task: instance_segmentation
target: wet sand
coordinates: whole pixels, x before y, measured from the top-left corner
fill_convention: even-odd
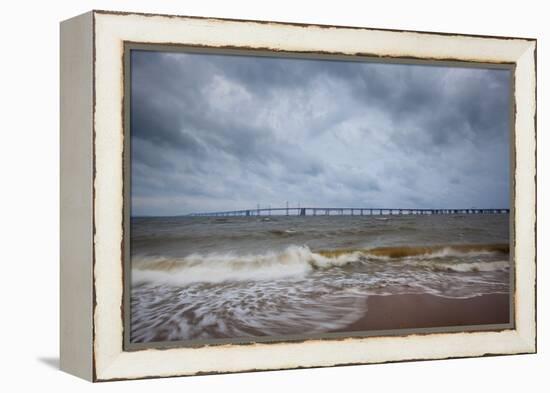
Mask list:
[[[505,324],[509,322],[509,294],[489,294],[466,299],[447,298],[426,294],[406,295],[369,296],[364,316],[344,328],[337,330],[337,332],[343,332],[396,329],[440,327],[494,324]]]

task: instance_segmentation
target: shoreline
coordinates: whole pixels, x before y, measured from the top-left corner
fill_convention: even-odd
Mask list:
[[[402,295],[374,295],[368,297],[362,317],[342,328],[331,331],[340,333],[347,332],[401,329],[428,328],[476,325],[505,324],[510,323],[510,303],[509,294],[487,294],[465,299],[449,298],[428,294],[404,294]]]

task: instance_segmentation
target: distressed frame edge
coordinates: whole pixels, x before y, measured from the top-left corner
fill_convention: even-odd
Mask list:
[[[515,130],[516,164],[514,176],[515,185],[514,190],[514,208],[517,209],[519,204],[520,214],[515,213],[515,221],[516,235],[519,231],[522,235],[515,237],[514,251],[516,255],[516,270],[522,269],[520,273],[524,277],[520,280],[516,280],[516,292],[515,296],[516,308],[516,328],[529,353],[537,353],[537,215],[537,95],[537,41],[533,40],[526,46],[525,50],[517,60],[516,67],[520,72],[516,75],[516,98]],[[518,257],[517,243],[519,243],[519,255],[524,251],[530,256],[527,260],[523,261]],[[524,190],[517,194],[516,190]],[[523,306],[518,308],[518,303]],[[518,231],[520,224],[522,228]]]
[[[93,263],[93,139],[93,48],[94,44],[93,31],[93,23],[94,13],[91,11],[61,22],[59,26],[60,64],[60,221],[59,299],[60,311],[59,349],[61,370],[90,381],[94,381],[93,348]]]
[[[382,28],[351,25],[336,25],[317,23],[296,22],[282,21],[276,21],[257,19],[230,18],[218,17],[209,17],[192,15],[157,13],[153,13],[133,11],[118,11],[99,9],[95,9],[91,11],[95,14],[129,16],[136,15],[134,16],[156,17],[186,19],[193,19],[197,20],[245,23],[263,24],[276,25],[293,26],[302,28],[313,27],[328,29],[348,29],[365,30],[387,32],[427,34],[455,37],[487,38],[491,39],[514,40],[537,41],[537,38],[533,37],[507,36],[460,33],[455,33],[435,31],[419,30]]]
[[[250,371],[254,371],[254,369],[246,370],[243,369],[237,370],[203,372],[200,371],[187,374],[183,372],[181,373],[164,374],[160,375],[128,376],[122,376],[118,377],[114,375],[109,376],[106,369],[101,369],[100,376],[94,375],[94,380],[100,381],[107,380],[145,378],[169,376],[188,375],[192,375],[208,373],[237,372]],[[525,332],[521,329],[525,334],[516,335],[523,349],[509,354],[530,353],[536,352],[536,315],[534,315],[534,332]],[[417,360],[425,360],[443,358],[456,357],[454,356],[442,356],[438,357],[431,357],[423,359],[413,359],[401,358],[398,360],[374,361],[370,361],[355,363],[342,363],[345,364],[361,364],[387,362]],[[534,89],[536,89],[536,40],[527,39],[525,52],[530,52],[529,50],[531,41],[533,41],[532,50],[535,54],[534,77],[535,81],[534,85]],[[341,363],[333,363],[335,364],[319,365],[293,366],[277,368],[276,369],[311,367],[324,367],[341,365]],[[482,356],[508,354],[503,352],[499,352],[495,353],[471,354],[455,356],[458,357]],[[536,97],[534,97],[534,112],[535,120],[532,131],[536,141]],[[114,363],[118,363],[119,358],[115,358],[111,364],[117,368]],[[536,211],[533,220],[536,226]],[[274,24],[280,24],[285,25],[284,23],[274,22]],[[536,268],[534,278],[536,283]],[[534,169],[536,175],[536,161]],[[108,15],[114,15],[110,11]],[[265,368],[264,370],[273,369],[271,368]],[[399,32],[394,32],[394,34],[399,34]],[[362,28],[361,29],[369,30],[370,29]],[[498,39],[502,39],[502,37],[497,37]],[[517,118],[516,120],[516,129],[517,127]],[[536,151],[536,142],[535,144],[535,153]],[[536,186],[536,177],[534,185]],[[536,198],[535,200],[535,209],[536,207]],[[536,248],[535,250],[535,259],[536,257]],[[534,59],[532,55],[530,59]],[[532,233],[536,235],[536,231]],[[534,300],[536,300],[536,292],[535,296]],[[94,343],[96,338],[94,335]],[[187,18],[194,18],[192,17],[184,17]],[[428,34],[435,34],[433,33],[425,33]],[[517,139],[515,143],[517,146]]]

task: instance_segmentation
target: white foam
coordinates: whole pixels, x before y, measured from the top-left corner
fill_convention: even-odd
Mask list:
[[[313,252],[306,246],[297,246],[293,245],[280,252],[268,252],[264,254],[254,254],[242,255],[213,253],[204,255],[193,254],[183,258],[151,257],[133,256],[132,280],[134,284],[149,283],[166,284],[178,286],[201,282],[210,283],[218,283],[228,281],[256,281],[290,279],[301,279],[316,269],[328,269],[334,267],[341,267],[351,263],[370,261],[402,261],[408,264],[430,267],[434,270],[464,272],[482,271],[483,272],[508,270],[508,261],[493,261],[449,262],[449,257],[479,257],[495,254],[490,251],[463,251],[447,247],[432,253],[396,258],[370,254],[368,250],[362,250],[346,252],[336,255],[329,255]]]
[[[441,270],[445,270],[459,272],[483,272],[504,271],[508,270],[510,265],[509,261],[504,261],[499,261],[472,262],[466,263],[441,263],[437,265],[437,269]]]
[[[291,246],[281,252],[271,252],[259,255],[209,254],[205,255],[193,254],[178,260],[163,258],[137,258],[133,261],[132,280],[134,284],[149,282],[177,285],[182,285],[199,282],[219,283],[225,281],[247,281],[270,280],[289,278],[302,278],[315,268],[328,268],[334,266],[341,266],[359,259],[360,252],[344,254],[334,257],[326,257],[313,252],[306,246]]]

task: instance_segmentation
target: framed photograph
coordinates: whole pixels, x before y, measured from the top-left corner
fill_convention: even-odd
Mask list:
[[[526,353],[536,352],[536,39],[497,37],[176,16],[93,11],[61,23],[61,369],[89,380],[96,381]]]

